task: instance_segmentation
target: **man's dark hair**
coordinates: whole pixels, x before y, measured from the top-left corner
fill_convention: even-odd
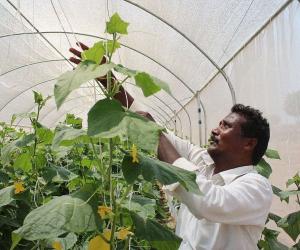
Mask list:
[[[267,148],[270,136],[270,132],[269,125],[268,121],[262,117],[262,112],[249,106],[246,106],[242,104],[236,104],[231,108],[231,112],[239,114],[243,116],[247,121],[241,125],[242,136],[250,138],[257,138],[257,144],[253,150],[252,159],[252,164],[256,166],[263,156]]]

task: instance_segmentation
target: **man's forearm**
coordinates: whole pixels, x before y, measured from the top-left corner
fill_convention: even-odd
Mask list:
[[[171,164],[176,160],[181,157],[175,148],[167,138],[164,134],[161,134],[159,141],[158,152],[158,159],[160,160]]]

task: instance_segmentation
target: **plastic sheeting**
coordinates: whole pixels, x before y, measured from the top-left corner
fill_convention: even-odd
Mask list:
[[[271,123],[271,136],[270,147],[279,150],[282,160],[271,162],[275,169],[271,179],[275,184],[284,189],[284,181],[300,169],[299,151],[300,147],[299,127],[300,117],[300,72],[300,33],[296,27],[300,27],[300,5],[298,1],[268,0],[230,0],[226,1],[216,0],[207,1],[201,0],[182,1],[178,0],[153,1],[105,0],[91,0],[87,1],[75,0],[0,0],[0,120],[9,122],[12,114],[33,111],[35,107],[33,100],[32,90],[40,91],[45,95],[52,95],[56,77],[67,70],[71,70],[73,65],[65,60],[71,55],[67,50],[79,40],[91,46],[96,40],[109,38],[105,33],[105,22],[116,10],[122,18],[130,23],[129,34],[121,39],[122,47],[112,60],[134,69],[142,70],[159,77],[170,84],[173,96],[161,92],[150,98],[142,98],[141,91],[129,82],[124,86],[134,96],[139,107],[152,113],[157,121],[176,131],[178,135],[189,138],[195,143],[205,144],[211,130],[229,111],[234,101],[254,106],[262,110]],[[53,128],[59,121],[63,120],[66,113],[73,113],[86,119],[87,110],[103,96],[92,81],[72,93],[58,112],[52,97],[41,114],[41,122]],[[283,215],[283,208],[276,199],[273,210]],[[27,119],[19,119],[16,123],[20,126],[29,126]],[[223,68],[224,73],[219,72],[217,68]],[[248,41],[256,33],[255,37]]]

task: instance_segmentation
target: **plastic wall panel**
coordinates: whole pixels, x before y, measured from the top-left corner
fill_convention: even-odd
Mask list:
[[[229,89],[227,84],[222,76],[218,75],[213,82],[199,94],[205,108],[206,112],[206,125],[207,139],[209,138],[211,130],[216,127],[219,123],[226,115],[230,113],[230,110],[233,104],[232,101],[231,93]]]

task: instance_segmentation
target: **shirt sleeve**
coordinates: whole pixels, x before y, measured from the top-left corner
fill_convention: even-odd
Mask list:
[[[214,185],[211,180],[207,180],[205,176],[198,174],[196,181],[200,190],[205,195],[201,196],[186,191],[181,185],[178,185],[172,189],[167,189],[167,193],[168,193],[174,196],[187,206],[189,210],[196,218],[201,219],[205,218],[210,221],[220,223],[240,225],[251,225],[264,226],[271,205],[272,197],[272,189],[267,179],[257,174],[249,173],[237,179],[228,185],[222,186]]]
[[[187,164],[187,162],[182,159],[183,157],[184,158],[189,161],[190,161],[190,165],[197,165],[197,160],[201,159],[200,155],[205,151],[205,149],[200,147],[201,146],[194,145],[187,140],[184,140],[176,136],[172,133],[164,133],[164,134],[171,143],[173,145],[182,158],[176,160],[173,164],[174,166],[176,161],[178,161],[176,165],[176,166],[181,167],[179,163]]]

